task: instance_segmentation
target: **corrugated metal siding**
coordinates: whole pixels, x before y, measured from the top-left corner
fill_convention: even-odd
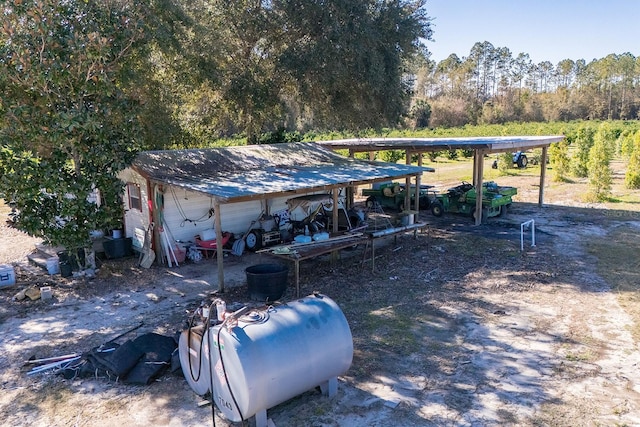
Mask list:
[[[176,240],[187,241],[194,241],[195,236],[204,230],[214,228],[214,216],[209,217],[209,212],[213,207],[211,197],[195,192],[188,191],[175,187],[166,186],[164,197],[164,219],[166,226]],[[252,201],[232,204],[224,204],[220,206],[222,227],[222,231],[226,231],[238,235],[244,234],[252,221],[258,217],[261,211],[261,201]]]
[[[164,203],[164,220],[174,239],[184,241],[194,241],[195,236],[204,230],[214,228],[214,217],[208,218],[208,212],[212,206],[210,197],[202,194],[174,187],[165,186]],[[256,201],[223,204],[220,206],[222,227],[222,231],[230,232],[239,237],[245,233],[253,221],[257,219],[265,208],[264,202]],[[274,213],[287,209],[286,200],[291,197],[282,197],[269,200],[269,212]]]

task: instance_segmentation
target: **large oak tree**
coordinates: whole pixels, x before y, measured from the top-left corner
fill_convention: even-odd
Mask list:
[[[0,196],[16,205],[17,211],[14,220],[18,228],[56,245],[63,245],[69,249],[84,247],[89,243],[90,231],[113,228],[122,217],[121,186],[116,174],[129,164],[137,152],[139,131],[139,103],[124,91],[136,45],[144,38],[141,11],[135,2],[112,0],[13,0],[0,2],[3,17],[0,38]]]

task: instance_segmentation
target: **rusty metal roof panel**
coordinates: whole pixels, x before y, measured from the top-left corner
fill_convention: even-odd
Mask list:
[[[240,198],[257,198],[280,193],[310,191],[389,179],[395,179],[417,174],[434,169],[422,167],[390,163],[366,161],[345,157],[315,143],[291,143],[287,144],[257,145],[204,149],[149,151],[140,153],[134,163],[135,168],[140,170],[151,180],[170,184],[211,195],[225,201]]]
[[[316,141],[320,145],[334,149],[349,149],[355,151],[369,151],[399,149],[415,151],[434,151],[454,149],[482,149],[491,152],[496,152],[514,150],[524,150],[546,146],[564,139],[564,135],[548,135],[546,136],[503,136],[469,137],[420,138],[369,138]]]

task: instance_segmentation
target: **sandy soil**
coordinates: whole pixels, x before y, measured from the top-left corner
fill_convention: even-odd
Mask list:
[[[376,270],[361,264],[361,249],[345,254],[337,264],[323,258],[301,263],[302,295],[318,290],[335,300],[347,317],[354,339],[354,360],[348,372],[340,377],[337,396],[330,399],[313,389],[267,411],[275,426],[443,426],[477,426],[510,425],[535,426],[640,425],[640,351],[631,331],[634,321],[606,281],[598,275],[595,256],[584,245],[593,239],[602,239],[623,228],[639,233],[640,219],[634,212],[597,210],[584,205],[544,207],[522,201],[515,204],[509,216],[475,228],[466,217],[421,215],[430,225],[414,238],[412,234],[389,238],[376,249]],[[27,376],[22,368],[29,356],[48,357],[88,350],[144,321],[144,326],[131,335],[152,331],[170,336],[184,328],[188,312],[211,298],[218,285],[215,261],[170,268],[155,266],[148,270],[137,267],[134,258],[105,262],[95,279],[49,277],[43,272],[36,275],[24,268],[24,256],[35,242],[0,225],[0,263],[17,262],[19,285],[0,291],[0,415],[6,425],[56,426],[150,425],[185,426],[212,425],[212,412],[178,374],[167,373],[150,386],[128,386],[99,379],[65,380],[54,374]],[[247,254],[241,258],[226,258],[227,302],[247,302],[244,267],[269,260],[267,255]],[[48,283],[54,288],[53,301],[13,301],[12,296],[24,286]],[[536,220],[536,246],[531,248],[528,234],[524,252],[520,250],[520,223],[530,219]],[[535,183],[522,186],[522,200],[536,200]],[[215,426],[234,425],[219,417],[216,411]],[[294,298],[291,286],[284,299]]]

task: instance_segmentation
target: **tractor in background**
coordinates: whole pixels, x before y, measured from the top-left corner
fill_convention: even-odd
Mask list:
[[[527,157],[525,153],[522,151],[518,151],[513,153],[512,154],[512,161],[513,163],[516,167],[521,169],[526,168],[529,162]],[[493,161],[492,166],[493,169],[498,169],[498,161],[497,159]]]

